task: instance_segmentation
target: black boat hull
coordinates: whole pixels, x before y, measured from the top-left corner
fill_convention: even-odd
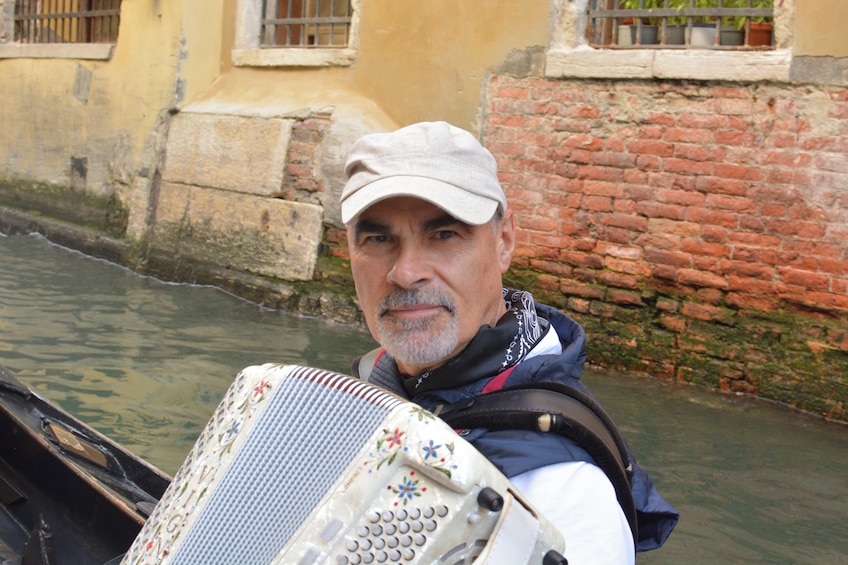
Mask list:
[[[121,556],[135,539],[147,516],[170,482],[170,477],[28,389],[4,367],[0,366],[0,503],[0,562],[31,564],[102,564]]]

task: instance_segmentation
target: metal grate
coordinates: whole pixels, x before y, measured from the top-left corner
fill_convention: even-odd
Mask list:
[[[589,12],[588,41],[593,47],[616,48],[692,48],[696,47],[714,49],[773,49],[773,25],[774,15],[773,0],[590,0]]]
[[[350,0],[264,0],[261,39],[262,47],[332,48],[343,48],[348,46],[352,12]]]
[[[15,0],[14,23],[14,40],[21,43],[36,44],[73,43],[116,43],[120,19],[121,0]]]

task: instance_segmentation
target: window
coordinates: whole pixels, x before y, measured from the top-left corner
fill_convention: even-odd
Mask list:
[[[343,48],[348,46],[351,21],[351,8],[349,0],[265,0],[264,12],[265,16],[262,21],[262,47],[268,47]]]
[[[730,50],[772,49],[773,44],[773,21],[774,17],[773,0],[591,0],[589,13],[588,42],[593,47],[633,49],[668,48],[676,49],[699,48]]]
[[[120,19],[120,8],[121,0],[15,0],[14,13],[14,41],[21,44],[47,44],[116,43]]]
[[[349,66],[355,61],[358,41],[359,0],[237,0],[235,39],[232,54],[233,64],[237,66],[258,66],[262,67],[279,66]]]

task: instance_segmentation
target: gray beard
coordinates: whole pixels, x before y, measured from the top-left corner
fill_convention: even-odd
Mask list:
[[[408,365],[429,365],[448,358],[456,349],[458,342],[458,322],[454,303],[438,289],[420,289],[398,290],[387,296],[379,305],[377,321],[377,333],[380,343],[397,362]],[[444,306],[449,316],[445,323],[442,317],[413,320],[400,320],[386,316],[386,312],[392,308],[400,306],[410,306],[423,303]]]

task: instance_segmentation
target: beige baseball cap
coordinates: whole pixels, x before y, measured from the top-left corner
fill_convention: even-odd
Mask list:
[[[506,199],[497,175],[497,164],[491,153],[483,147],[471,133],[444,122],[422,122],[388,133],[376,133],[363,136],[351,146],[345,170],[348,179],[341,196],[342,221],[347,224],[368,207],[384,199],[399,196],[410,196],[425,200],[441,208],[457,219],[471,225],[481,225],[491,220],[497,209],[506,210]]]

